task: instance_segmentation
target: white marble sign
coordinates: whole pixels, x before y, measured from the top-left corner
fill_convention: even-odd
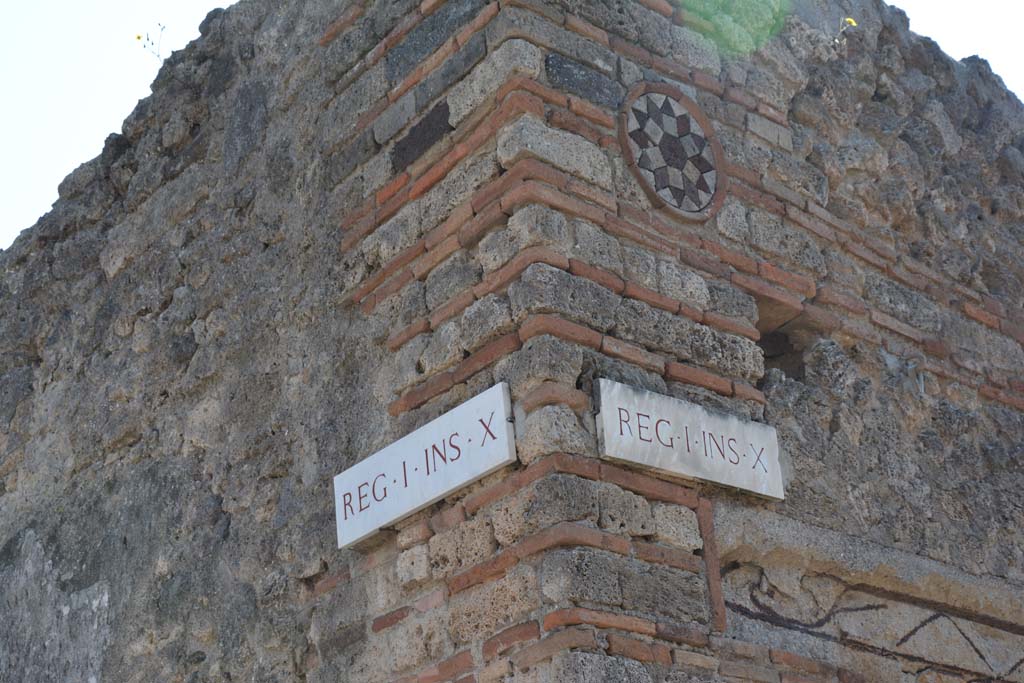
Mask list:
[[[783,483],[779,463],[779,450],[776,430],[772,427],[724,414],[713,413],[696,404],[601,379],[599,383],[601,408],[597,420],[600,436],[602,457],[638,464],[676,475],[722,484],[778,500],[784,499]]]
[[[507,384],[501,383],[480,394],[336,476],[334,482],[338,547],[343,548],[364,539],[380,529],[441,499],[456,490],[514,461],[516,457],[511,417],[511,403]]]

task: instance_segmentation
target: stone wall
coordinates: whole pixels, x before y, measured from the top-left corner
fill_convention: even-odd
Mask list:
[[[58,205],[0,257],[0,605],[0,681],[515,681],[946,683],[1024,680],[1024,350],[1024,265],[1018,230],[1024,218],[1024,110],[981,60],[953,63],[932,42],[909,33],[904,15],[876,1],[782,3],[642,0],[451,0],[284,3],[246,1],[207,17],[199,40],[171,57],[118,136],[61,184]],[[335,550],[330,477],[500,380],[511,386],[519,461],[348,551]],[[776,426],[785,459],[787,500],[772,504],[712,486],[663,479],[597,460],[594,379],[610,378]],[[651,82],[691,106],[704,138],[715,142],[713,201],[688,216],[646,187],[628,133],[630,103]],[[838,35],[846,15],[859,25]]]

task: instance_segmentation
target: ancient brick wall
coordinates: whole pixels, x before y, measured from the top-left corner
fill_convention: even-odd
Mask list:
[[[0,668],[0,681],[272,681],[794,683],[1024,681],[1024,322],[1020,228],[1024,215],[1024,109],[980,60],[954,63],[931,42],[908,33],[905,16],[879,3],[508,0],[282,3],[253,0],[210,15],[197,42],[171,58],[120,134],[62,184],[56,208],[4,253],[0,293]],[[336,551],[330,477],[499,381],[510,384],[519,461],[349,550]],[[776,426],[783,452],[787,500],[775,504],[711,485],[671,480],[597,459],[595,379],[607,378]],[[859,25],[838,35],[846,15]]]

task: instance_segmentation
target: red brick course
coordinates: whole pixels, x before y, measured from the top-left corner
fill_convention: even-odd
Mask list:
[[[624,296],[641,301],[659,309],[665,310],[671,313],[677,313],[680,307],[680,302],[665,296],[659,293],[632,282],[627,281],[622,292]]]
[[[816,286],[814,280],[808,277],[791,273],[769,263],[761,262],[758,266],[758,272],[765,280],[782,286],[807,298],[813,298],[816,293]]]
[[[406,606],[395,610],[387,614],[373,620],[371,628],[374,633],[388,628],[396,624],[405,619],[408,615],[412,613],[412,608]]]
[[[719,673],[724,676],[751,682],[766,683],[779,683],[779,674],[773,669],[746,662],[725,660],[720,663],[719,668]]]
[[[346,567],[325,576],[316,581],[312,589],[312,597],[315,598],[330,592],[339,585],[348,582],[351,577],[349,569]]]
[[[963,311],[968,317],[989,327],[998,330],[1000,329],[1000,321],[999,316],[982,307],[978,306],[971,302],[963,302]]]
[[[567,29],[601,44],[607,47],[609,44],[609,37],[607,32],[600,28],[588,22],[573,15],[567,15],[565,19],[565,26]]]
[[[344,222],[351,227],[342,242],[346,249],[415,196],[423,192],[493,134],[500,124],[523,112],[543,113],[543,102],[563,109],[556,119],[579,132],[583,117],[592,124],[612,128],[612,116],[587,102],[563,94],[525,78],[515,77],[500,90],[499,109],[491,116],[478,112],[471,127],[461,127],[451,138],[460,141],[436,163],[413,168],[385,184]],[[546,178],[557,185],[506,179],[507,186],[493,191],[502,214],[525,200],[544,201],[560,209],[602,224],[611,232],[667,254],[707,272],[728,277],[755,294],[795,308],[795,301],[743,278],[743,273],[729,273],[728,266],[752,273],[752,259],[708,242],[703,246],[720,261],[690,252],[680,253],[671,241],[655,237],[644,230],[650,226],[664,233],[659,221],[647,221],[642,229],[622,217],[635,215],[621,207],[613,213],[593,205],[614,209],[614,199],[552,169],[545,169]],[[732,184],[735,196],[792,218],[799,225],[825,239],[839,239],[845,249],[899,281],[919,289],[925,280],[950,285],[941,275],[908,257],[900,257],[891,246],[864,232],[812,202],[798,202],[806,211],[767,196],[754,174],[735,168],[736,176],[749,181]],[[714,92],[721,90],[727,99],[784,126],[784,115],[734,89],[724,89],[716,80],[698,72],[685,72],[640,48],[610,36],[609,43],[641,63],[668,70]],[[404,256],[413,259],[414,276],[423,277],[429,266],[451,249],[452,223],[463,222],[458,228],[460,245],[469,246],[490,226],[475,225],[481,232],[463,229],[473,207],[468,207],[444,227],[449,233],[438,242],[433,231],[423,246],[417,245]],[[1000,302],[952,283],[952,292],[971,300],[963,305],[964,314],[1000,332],[1021,340],[1020,328],[1002,318],[1006,311]],[[391,263],[356,291],[366,313],[411,280],[402,261]],[[812,278],[782,270],[773,263],[757,262],[757,272],[766,280],[810,298],[818,294],[820,303],[829,303],[829,297],[816,292]],[[844,332],[877,342],[879,335],[861,322],[842,320],[824,311],[807,308],[802,321],[828,332],[841,326]],[[872,322],[922,345],[925,351],[939,357],[948,357],[950,349],[893,317],[872,311]],[[463,31],[425,62],[426,74],[471,34],[482,29],[499,10],[494,2]],[[372,63],[401,40],[421,19],[422,12],[408,16],[367,59]],[[680,307],[675,311],[756,340],[750,329],[736,329],[726,320]],[[638,347],[618,346],[615,340],[604,345],[616,352],[625,352],[633,360],[655,365],[653,357]],[[389,338],[389,348],[395,348],[422,331],[421,321]],[[603,41],[601,30],[580,21],[566,21],[569,28]],[[472,302],[468,295],[430,318],[435,325],[460,311],[458,304]],[[615,289],[619,284],[610,273],[590,272]],[[671,309],[672,304],[647,291],[639,296]],[[408,81],[391,92],[391,101],[409,88]],[[381,106],[379,102],[363,119],[367,126]],[[845,300],[837,304],[853,310],[861,306]],[[674,19],[700,20],[678,11]],[[430,386],[443,387],[445,380],[438,377]],[[953,303],[947,294],[939,299],[948,305]],[[950,291],[934,287],[933,295]],[[594,140],[596,134],[587,128],[587,135]],[[421,249],[433,252],[428,260]],[[572,196],[578,193],[591,201]],[[569,267],[580,273],[578,265]]]
[[[766,404],[766,398],[762,392],[749,384],[743,382],[733,381],[733,392],[737,399],[751,400],[761,404]]]
[[[495,362],[495,361],[512,353],[520,348],[522,343],[517,333],[510,333],[491,342],[467,358],[453,370],[453,378],[455,383],[460,383],[468,379],[481,370]]]
[[[754,341],[758,341],[762,334],[754,327],[745,321],[732,318],[713,312],[705,312],[700,321],[707,325],[729,333],[748,338]]]
[[[669,362],[666,367],[666,376],[669,380],[682,382],[703,387],[720,394],[727,396],[731,396],[733,392],[731,381],[703,369],[675,362]]]
[[[751,274],[757,274],[759,269],[759,263],[754,259],[729,249],[715,242],[707,240],[702,240],[702,247],[723,262],[741,271]]]
[[[779,665],[810,674],[820,674],[825,675],[832,673],[832,668],[824,664],[818,662],[784,650],[772,649],[770,653],[771,661]]]
[[[576,627],[557,632],[547,637],[535,644],[518,651],[510,657],[511,662],[519,669],[529,668],[559,653],[578,648],[599,649],[594,631],[586,628]]]
[[[666,0],[639,0],[642,5],[666,17],[672,17],[674,12],[674,7]]]
[[[886,329],[899,334],[919,343],[923,342],[925,338],[924,333],[909,325],[889,315],[877,310],[871,310],[870,315],[872,322]]]
[[[441,683],[458,677],[474,668],[474,662],[471,652],[466,650],[420,673],[417,679],[417,683]]]
[[[600,479],[612,483],[652,500],[677,504],[694,509],[698,508],[698,498],[696,492],[692,489],[602,462],[600,466]]]
[[[731,278],[733,283],[752,294],[756,298],[763,298],[790,309],[794,311],[794,315],[799,313],[803,309],[802,299],[788,292],[779,289],[760,279],[740,273],[734,273]]]
[[[656,662],[667,665],[671,665],[671,651],[661,646],[656,652],[653,644],[615,633],[610,633],[605,636],[608,644],[607,651],[610,655],[617,655],[643,662],[651,663]]]
[[[534,160],[526,160],[483,188],[439,227],[362,284],[353,298],[368,310],[415,278],[421,279],[459,248],[471,248],[515,207],[537,200],[592,221],[614,234],[729,280],[758,297],[803,313],[792,324],[813,326],[825,332],[839,329],[880,344],[878,329],[905,337],[936,358],[953,357],[946,343],[882,312],[870,309],[853,292],[843,292],[831,284],[818,288],[814,278],[733,251],[719,244],[669,232],[638,210]],[[584,544],[632,555],[646,561],[697,571],[706,567],[715,631],[725,629],[725,611],[709,503],[682,487],[576,456],[551,456],[467,498],[460,511],[475,511],[550,471],[580,471],[591,477],[632,484],[631,490],[654,491],[664,485],[696,507],[705,545],[704,561],[675,549],[627,539],[577,525],[562,525],[529,538],[448,582],[452,592],[498,576],[528,555],[561,545]],[[1000,301],[951,287],[945,277],[918,263],[898,256],[894,249],[811,202],[798,201],[806,212],[767,194],[755,174],[737,169],[736,197],[788,216],[795,224],[826,240],[840,240],[844,249],[894,279],[920,291],[932,286],[931,295],[945,305],[957,306],[965,316],[1024,343],[1024,329],[1007,319]],[[661,358],[643,348],[548,314],[526,319],[517,332],[496,339],[449,371],[427,379],[391,405],[406,410],[426,402],[519,348],[523,342],[539,334],[553,334],[666,375],[669,379],[692,382],[726,395],[764,403],[765,395],[749,384]],[[601,269],[543,248],[518,256],[471,291],[465,291],[425,317],[392,334],[386,342],[391,351],[457,315],[484,292],[501,291],[532,263],[544,262],[651,305],[754,340],[761,334],[747,323],[691,308]],[[566,629],[515,653],[515,666],[530,666],[565,648],[602,646],[592,630],[579,625],[630,632],[698,647],[707,646],[707,635],[633,617],[577,608],[553,612],[544,618],[544,629]],[[370,209],[347,218],[346,248],[447,175],[456,164],[494,134],[493,125],[481,124],[441,157],[418,175],[403,173],[373,193]],[[524,78],[497,100],[511,110],[547,113],[550,122],[600,143],[602,135],[594,126],[614,128],[614,119],[604,110]],[[681,77],[782,125],[787,125],[785,114],[701,72],[690,72],[572,16],[564,18],[564,27],[633,56],[639,62]],[[722,661],[720,674],[754,680],[805,683],[833,675],[827,667],[794,654],[773,650],[770,659],[779,669],[739,661]],[[665,645],[610,632],[605,638],[607,652],[647,662],[672,663]],[[579,412],[590,410],[589,397],[573,388],[548,382],[521,399],[526,411],[559,402]],[[539,637],[540,626],[534,621],[509,628],[483,644],[485,661]],[[466,650],[410,679],[419,681],[472,680],[473,654]],[[996,373],[975,382],[981,396],[1023,409],[1019,382]],[[678,21],[702,21],[660,0],[639,0],[642,4]],[[375,633],[404,619],[413,609],[404,606],[375,619],[370,626]],[[429,59],[430,71],[473,32],[466,30]],[[423,17],[408,16],[384,43],[392,47]],[[472,24],[477,32],[499,11],[494,2]],[[438,7],[440,0],[423,0],[418,15],[427,15]],[[945,363],[949,377],[978,374],[965,364],[962,372]],[[864,679],[848,671],[839,671],[839,682],[854,683]],[[389,94],[391,101],[411,86],[408,80]],[[328,577],[320,580],[313,590],[334,588]],[[841,317],[836,307],[868,319]],[[443,590],[430,596],[433,601],[448,596]],[[544,102],[564,109],[544,111]],[[370,56],[379,60],[384,52],[376,49]]]
[[[726,608],[722,589],[721,570],[714,530],[714,518],[712,501],[705,499],[700,499],[697,511],[698,522],[703,542],[703,553],[706,569],[706,575],[712,611],[712,624],[714,631],[721,633],[726,630]]]
[[[543,627],[545,631],[550,631],[567,626],[587,624],[601,628],[612,628],[651,636],[655,635],[657,630],[654,622],[637,617],[582,608],[568,608],[551,612],[543,618]]]
[[[584,326],[570,322],[553,315],[542,314],[530,316],[522,325],[519,332],[521,339],[524,343],[532,337],[546,334],[558,337],[562,339],[595,349],[600,349],[603,338],[601,334]]]
[[[709,646],[709,638],[707,633],[691,625],[685,625],[671,624],[659,622],[656,629],[656,634],[658,638],[674,643],[703,648]]]
[[[665,374],[666,362],[664,358],[656,354],[647,351],[641,347],[628,342],[622,341],[609,336],[604,336],[600,348],[602,353],[652,371],[660,375]]]
[[[540,628],[537,622],[532,621],[510,627],[506,629],[484,642],[481,650],[485,661],[490,661],[495,657],[503,654],[514,646],[524,642],[536,640],[540,637]]]
[[[543,406],[555,404],[566,405],[576,412],[584,412],[590,409],[590,399],[586,394],[577,389],[553,382],[544,382],[521,400],[522,407],[525,412],[529,413]]]
[[[474,292],[478,298],[482,298],[488,294],[505,290],[526,268],[536,263],[544,263],[563,270],[569,270],[569,263],[567,258],[545,247],[535,246],[523,250],[504,266],[488,274],[483,281],[474,287]]]
[[[634,544],[634,552],[639,559],[649,562],[697,573],[701,572],[703,561],[691,553],[670,547],[637,541]]]
[[[588,279],[618,294],[622,294],[624,292],[626,285],[622,278],[615,274],[610,272],[590,265],[582,261],[570,258],[569,261],[569,272],[574,275]]]
[[[330,24],[324,34],[318,42],[321,47],[325,47],[355,23],[363,14],[366,11],[362,4],[353,4],[336,20]]]

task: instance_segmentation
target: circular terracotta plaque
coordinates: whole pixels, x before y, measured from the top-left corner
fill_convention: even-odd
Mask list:
[[[723,173],[723,153],[709,121],[694,102],[674,88],[663,84],[644,84],[632,90],[620,118],[620,136],[623,149],[634,173],[650,199],[660,208],[666,208],[684,219],[695,221],[708,220],[724,202],[725,177]]]

